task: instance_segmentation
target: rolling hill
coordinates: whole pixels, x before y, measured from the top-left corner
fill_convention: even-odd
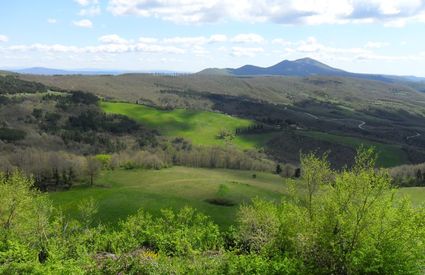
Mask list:
[[[131,102],[164,109],[185,109],[197,111],[212,111],[252,121],[263,126],[263,133],[251,132],[248,136],[264,145],[267,153],[282,162],[297,163],[300,150],[320,148],[320,152],[329,150],[333,152],[331,162],[335,164],[349,164],[355,152],[352,145],[343,142],[349,136],[364,144],[377,143],[387,145],[398,150],[399,159],[392,158],[385,166],[397,165],[403,163],[417,163],[425,161],[425,128],[423,122],[425,114],[425,94],[400,82],[392,83],[352,77],[315,75],[306,77],[273,75],[273,76],[254,75],[249,77],[238,77],[222,74],[161,75],[143,74],[113,75],[68,75],[62,76],[18,75],[21,79],[40,82],[54,89],[79,90],[93,93],[106,100]],[[347,73],[309,59],[303,59],[297,66],[312,67],[310,73],[329,71],[342,74]],[[310,131],[333,135],[332,136],[306,135],[302,133]],[[274,69],[287,66],[287,61]]]
[[[252,65],[245,65],[241,67],[233,69],[231,68],[222,69],[214,68],[210,68],[201,71],[197,74],[244,76],[290,76],[302,77],[315,76],[326,76],[349,77],[373,80],[388,82],[407,81],[411,81],[416,82],[425,80],[424,78],[408,76],[397,76],[373,74],[368,74],[354,73],[335,68],[308,57],[306,58],[298,59],[293,61],[285,60],[269,67],[260,67]]]

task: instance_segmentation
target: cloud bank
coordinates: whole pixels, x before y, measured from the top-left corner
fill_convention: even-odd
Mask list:
[[[152,17],[183,24],[192,23],[203,23],[225,21],[264,22],[271,22],[281,24],[306,24],[310,25],[325,24],[370,23],[380,23],[392,27],[401,27],[410,22],[425,22],[425,1],[421,0],[236,0],[232,1],[224,0],[110,0],[107,8],[114,16],[133,15],[145,17]],[[77,0],[84,2],[89,0]]]

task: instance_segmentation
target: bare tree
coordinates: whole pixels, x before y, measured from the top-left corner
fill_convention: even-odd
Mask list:
[[[101,163],[94,157],[88,157],[86,158],[87,164],[86,169],[88,177],[89,177],[90,181],[90,186],[93,186],[94,180],[94,179],[98,174],[101,168]]]

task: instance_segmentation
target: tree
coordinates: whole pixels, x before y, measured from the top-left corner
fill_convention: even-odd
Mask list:
[[[87,157],[86,160],[87,164],[86,169],[89,180],[90,186],[93,186],[94,180],[94,179],[98,174],[101,168],[101,163],[94,157]]]
[[[316,157],[315,153],[304,154],[306,155],[301,154],[301,180],[306,184],[307,190],[307,206],[309,213],[311,219],[313,215],[313,198],[315,194],[318,190],[320,186],[329,182],[332,177],[332,173],[329,162],[327,160],[327,154],[325,154],[320,158]]]
[[[275,173],[278,175],[280,175],[282,171],[281,165],[279,164],[277,164],[275,169]]]
[[[311,155],[302,158],[303,166],[303,178],[308,184],[307,188],[309,193],[310,201],[306,204],[302,201],[284,202],[281,211],[279,250],[284,251],[296,258],[302,258],[305,265],[309,270],[304,273],[329,274],[420,274],[425,269],[425,207],[412,207],[409,199],[399,199],[391,185],[391,179],[386,170],[375,169],[376,153],[371,149],[359,148],[355,163],[352,169],[333,174],[333,178],[330,182],[322,171],[329,167],[325,160]]]
[[[420,169],[418,169],[416,173],[416,180],[419,185],[423,182],[423,178],[422,173]]]

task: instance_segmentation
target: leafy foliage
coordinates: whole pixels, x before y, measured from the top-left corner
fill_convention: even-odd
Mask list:
[[[24,131],[16,129],[4,128],[0,128],[0,140],[6,141],[8,142],[12,142],[21,140],[25,138],[26,134]]]
[[[37,82],[29,81],[22,80],[14,76],[8,75],[6,76],[0,76],[0,94],[8,94],[31,93],[38,93],[47,92],[47,89],[48,90],[46,86],[42,84]]]
[[[223,232],[206,216],[190,208],[183,208],[179,211],[163,210],[161,216],[155,218],[141,210],[135,215],[122,222],[118,228],[108,230],[102,226],[92,227],[92,221],[96,211],[96,203],[93,199],[85,201],[78,207],[81,214],[81,220],[69,220],[55,210],[44,196],[33,189],[33,181],[18,173],[0,174],[0,273],[68,274],[127,273],[156,274],[160,273],[231,274],[421,274],[425,267],[425,207],[413,208],[407,200],[395,198],[388,172],[374,168],[376,157],[372,150],[361,148],[358,153],[353,169],[335,173],[325,169],[316,183],[311,202],[304,194],[298,195],[294,187],[294,197],[279,204],[255,199],[252,204],[242,206],[239,213],[237,226],[227,232]],[[303,160],[303,181],[297,183],[307,185],[316,180],[308,176],[319,167],[329,167],[323,159],[308,155]]]

